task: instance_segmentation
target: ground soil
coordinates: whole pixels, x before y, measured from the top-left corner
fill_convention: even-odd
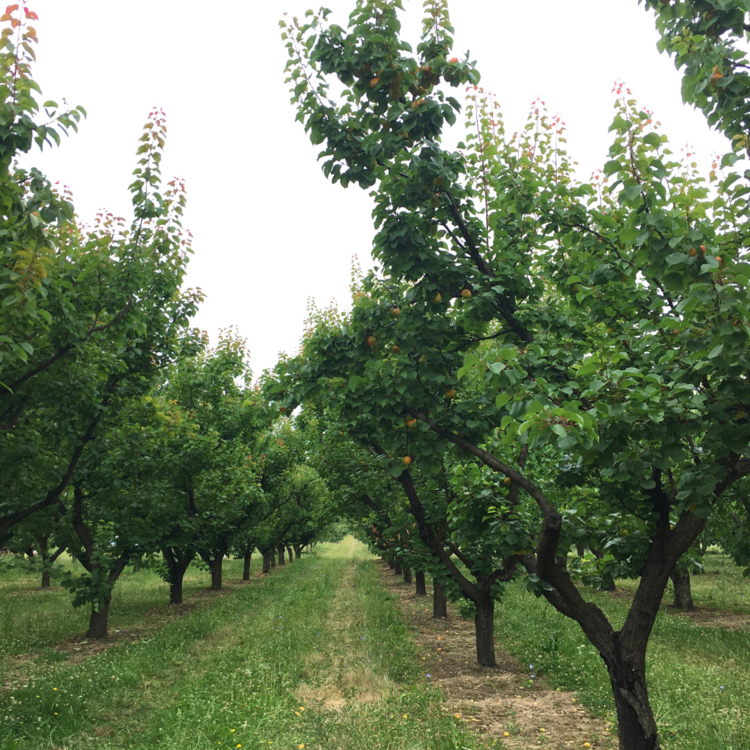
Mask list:
[[[446,709],[472,729],[491,738],[503,739],[503,748],[510,750],[526,750],[530,748],[545,748],[549,750],[566,750],[583,747],[586,742],[599,750],[616,747],[616,740],[606,721],[592,715],[578,701],[575,693],[552,690],[542,678],[530,684],[529,672],[496,644],[497,670],[480,667],[476,661],[474,623],[459,616],[453,606],[449,604],[447,620],[432,620],[431,587],[426,597],[415,597],[413,585],[405,584],[383,563],[379,563],[385,587],[399,599],[404,617],[414,627],[416,643],[424,660],[425,671],[434,685],[447,696]]]
[[[304,659],[303,679],[295,693],[297,699],[304,705],[314,705],[326,710],[338,710],[355,703],[371,703],[389,698],[393,690],[393,685],[387,678],[376,674],[366,666],[366,659],[357,657],[357,648],[362,648],[359,639],[353,640],[352,635],[357,614],[352,603],[353,580],[355,568],[350,566],[346,570],[339,583],[327,620],[325,628],[327,646],[325,651],[310,652]]]

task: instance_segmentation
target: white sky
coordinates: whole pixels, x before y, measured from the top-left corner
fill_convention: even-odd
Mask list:
[[[284,11],[300,16],[320,0],[227,0],[214,4],[184,0],[30,0],[29,7],[39,13],[36,77],[46,98],[85,106],[89,115],[80,130],[55,150],[32,159],[50,178],[70,185],[79,216],[89,221],[101,206],[129,217],[129,186],[140,131],[152,106],[162,106],[167,113],[168,137],[162,175],[186,178],[188,197],[185,225],[195,236],[188,285],[201,287],[208,296],[195,322],[215,339],[218,329],[235,324],[248,340],[255,374],[275,364],[279,351],[296,352],[309,297],[324,306],[332,297],[347,305],[352,255],[357,254],[367,269],[372,235],[370,198],[357,188],[328,184],[292,107],[284,81],[285,52],[277,22]],[[707,167],[713,151],[728,151],[726,140],[709,130],[702,115],[681,103],[680,78],[670,59],[657,53],[653,18],[634,0],[451,0],[451,19],[456,31],[456,56],[470,50],[483,76],[482,85],[498,94],[508,131],[519,129],[537,95],[568,122],[568,147],[584,178],[606,161],[614,99],[612,81],[622,79],[645,108],[654,109],[676,152],[688,141],[696,149],[699,164]],[[417,47],[422,2],[405,0],[407,39]],[[334,21],[344,26],[355,0],[327,0]]]

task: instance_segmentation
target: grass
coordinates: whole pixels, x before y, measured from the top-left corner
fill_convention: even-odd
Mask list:
[[[184,750],[239,748],[254,750],[273,748],[356,748],[460,750],[478,748],[480,739],[467,733],[441,709],[441,700],[418,671],[416,649],[392,597],[382,589],[374,564],[360,544],[352,545],[351,539],[339,545],[321,545],[317,552],[169,624],[147,640],[119,645],[80,664],[42,663],[25,686],[0,696],[0,749],[126,750],[132,748],[180,748]]]
[[[467,732],[444,710],[441,697],[428,685],[410,633],[401,618],[397,602],[383,588],[371,557],[350,539],[342,544],[318,546],[319,551],[174,620],[136,643],[124,642],[81,663],[71,663],[51,646],[85,628],[88,612],[71,610],[69,595],[60,590],[39,592],[37,578],[5,570],[0,577],[0,656],[34,652],[35,660],[25,666],[26,682],[0,695],[0,750],[126,750],[148,748],[264,750],[301,748],[462,750],[482,747],[482,737]],[[750,750],[749,712],[750,632],[703,626],[666,611],[659,614],[649,650],[648,680],[665,750]],[[496,640],[554,687],[578,691],[579,699],[602,715],[612,715],[611,691],[604,666],[575,624],[513,584],[496,611]],[[149,570],[125,576],[115,590],[111,619],[114,628],[139,624],[148,609],[157,614],[167,611],[168,587]],[[694,577],[694,595],[698,605],[744,613],[748,583],[727,560],[719,555],[708,557],[707,575]],[[629,602],[626,597],[592,592],[586,595],[598,603],[616,626],[623,622]],[[185,596],[208,585],[208,574],[192,569],[186,579]],[[241,560],[227,563],[226,578],[240,578]],[[633,584],[617,582],[621,593]]]
[[[661,732],[664,750],[750,750],[750,683],[746,677],[750,672],[750,632],[696,624],[688,618],[663,611],[658,615],[647,655],[647,676],[651,700]],[[604,664],[587,641],[577,624],[559,614],[543,599],[536,599],[513,584],[496,610],[496,639],[522,662],[532,665],[536,676],[544,675],[554,687],[578,691],[581,701],[602,715],[612,716],[613,708],[610,685]],[[750,593],[748,581],[723,558],[716,556],[708,565],[708,576],[695,576],[694,596],[697,604],[707,606],[736,606],[737,611],[744,612],[743,591]],[[630,601],[601,592],[586,595],[599,605],[617,628],[623,624]],[[618,588],[625,589],[633,582],[617,581]]]
[[[5,672],[11,662],[9,657],[19,654],[37,653],[44,659],[60,659],[66,657],[50,647],[87,629],[90,612],[89,607],[72,608],[70,594],[57,585],[45,590],[40,588],[40,574],[32,574],[17,569],[0,573],[0,600],[2,604],[2,616],[0,620],[0,684],[5,681]],[[122,574],[114,589],[109,619],[111,632],[143,623],[145,612],[156,616],[169,610],[169,589],[167,584],[152,571],[143,569],[136,573],[130,570]],[[210,575],[193,565],[187,571],[184,582],[184,600],[200,589],[205,589],[210,583]],[[224,564],[225,579],[241,579],[243,562],[239,560],[226,560]],[[73,569],[76,564],[64,555],[61,559],[62,568]],[[257,571],[260,561],[253,560],[253,572]]]

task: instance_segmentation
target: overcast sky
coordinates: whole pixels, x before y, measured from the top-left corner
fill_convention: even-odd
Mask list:
[[[179,176],[187,181],[188,201],[185,223],[194,235],[194,255],[190,263],[188,285],[201,288],[208,296],[195,322],[215,339],[218,329],[236,324],[250,345],[254,373],[274,365],[279,351],[296,352],[309,297],[324,305],[333,297],[346,306],[352,257],[356,254],[367,269],[372,235],[370,198],[360,189],[328,184],[292,107],[284,80],[285,51],[277,23],[283,12],[298,16],[314,4],[306,0],[225,0],[219,4],[166,0],[30,0],[29,7],[39,14],[36,76],[45,97],[83,105],[89,113],[79,132],[53,151],[32,159],[50,178],[70,185],[79,217],[89,221],[100,207],[129,217],[129,186],[140,131],[153,105],[166,110],[168,131],[163,177]],[[728,151],[726,140],[709,130],[702,115],[681,103],[680,78],[670,59],[657,53],[653,16],[634,0],[452,0],[450,7],[458,57],[469,49],[482,74],[482,85],[497,93],[509,131],[521,128],[533,99],[540,97],[568,123],[568,147],[584,178],[606,161],[614,99],[612,82],[622,79],[644,107],[654,110],[677,153],[688,142],[705,168],[716,151]],[[422,0],[405,0],[404,28],[414,47],[418,40]],[[334,21],[344,26],[355,0],[327,0]]]

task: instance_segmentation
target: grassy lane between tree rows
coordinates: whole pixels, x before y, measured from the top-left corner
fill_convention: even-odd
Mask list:
[[[136,643],[125,642],[79,664],[38,663],[26,685],[0,695],[0,748],[31,750],[123,750],[131,748],[178,748],[182,750],[296,748],[300,749],[423,748],[450,750],[481,748],[480,739],[467,733],[441,709],[442,699],[418,670],[415,646],[392,597],[384,591],[371,557],[351,539],[289,565],[165,626],[153,636]]]
[[[71,605],[72,596],[57,584],[57,579],[53,577],[51,589],[40,589],[40,573],[5,569],[0,574],[0,601],[3,607],[0,622],[0,687],[11,677],[6,673],[14,671],[16,655],[31,656],[33,669],[37,669],[40,663],[65,660],[68,655],[52,648],[86,631],[90,612],[86,605],[75,610]],[[187,603],[191,596],[211,597],[206,588],[210,582],[210,575],[194,562],[184,577],[184,596],[187,604],[177,608],[169,607],[169,586],[151,569],[142,569],[135,573],[130,569],[123,573],[115,586],[110,611],[110,637],[115,640],[129,636],[131,640],[138,639],[163,623],[185,612],[193,603]],[[224,563],[225,582],[231,584],[241,578],[243,561],[227,559]],[[58,567],[80,574],[83,569],[64,554],[59,561]],[[76,643],[65,647],[74,654],[87,651]],[[253,559],[252,572],[258,571],[262,561]],[[87,640],[79,637],[78,642]]]

